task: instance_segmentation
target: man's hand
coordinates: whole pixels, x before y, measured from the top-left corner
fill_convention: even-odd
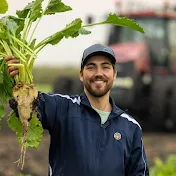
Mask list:
[[[18,67],[14,66],[8,66],[8,64],[19,64],[19,60],[15,59],[15,57],[13,56],[7,56],[5,59],[7,63],[7,70],[11,77],[13,77],[18,74]]]
[[[8,66],[8,64],[19,64],[19,60],[15,59],[15,57],[13,56],[9,56],[5,57],[5,58],[7,65],[7,70],[10,76],[13,77],[18,74],[18,67],[14,66]],[[11,98],[9,101],[10,108],[13,109],[16,115],[16,117],[19,117],[17,107],[17,103],[16,103],[14,98]]]

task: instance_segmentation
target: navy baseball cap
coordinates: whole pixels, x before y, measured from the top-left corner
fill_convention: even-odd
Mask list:
[[[112,49],[104,45],[100,44],[96,44],[92,45],[84,50],[81,63],[81,68],[83,68],[89,58],[91,58],[91,57],[100,55],[101,56],[105,56],[110,59],[113,65],[115,65],[116,61],[115,55]]]

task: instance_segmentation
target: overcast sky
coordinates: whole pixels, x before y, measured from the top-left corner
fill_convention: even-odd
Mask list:
[[[79,67],[82,54],[83,50],[90,45],[98,42],[106,44],[108,32],[108,26],[104,25],[105,26],[97,26],[89,28],[92,32],[92,34],[85,36],[80,36],[75,39],[64,39],[58,44],[54,46],[50,45],[46,47],[39,53],[38,58],[35,63],[36,66],[41,65],[51,65],[57,66],[55,65],[61,66],[72,65],[76,67]],[[62,13],[55,15],[44,17],[41,21],[35,34],[38,40],[39,41],[43,39],[49,35],[60,30],[65,27],[65,25],[69,23],[76,18],[81,18],[85,25],[86,21],[86,17],[89,15],[92,15],[96,21],[102,21],[105,15],[111,12],[116,12],[115,5],[115,0],[62,0],[65,4],[70,6],[74,9],[71,11]],[[33,0],[7,0],[9,4],[8,14],[15,15],[16,10],[21,9],[27,5],[27,3]],[[148,2],[160,3],[164,0],[148,0]],[[124,2],[128,2],[130,0],[121,0]],[[142,2],[143,0],[139,0]]]
[[[94,17],[96,21],[102,20],[105,14],[110,12],[114,12],[114,0],[99,0],[63,0],[64,4],[71,6],[73,10],[71,11],[62,13],[55,15],[44,17],[41,21],[35,34],[38,40],[40,41],[51,34],[60,30],[65,27],[65,25],[69,23],[76,18],[81,18],[85,25],[86,16],[90,14]],[[80,36],[75,39],[64,39],[58,44],[54,46],[50,45],[47,46],[39,53],[38,58],[35,63],[35,65],[52,65],[56,66],[57,65],[62,66],[68,65],[79,66],[82,55],[83,50],[90,45],[96,42],[100,42],[104,43],[105,39],[104,34],[105,27],[101,26],[96,26],[98,27],[93,27],[89,28],[92,32],[92,34],[85,36]],[[33,0],[7,0],[9,4],[8,14],[15,15],[16,10],[21,9],[27,5],[27,3]]]

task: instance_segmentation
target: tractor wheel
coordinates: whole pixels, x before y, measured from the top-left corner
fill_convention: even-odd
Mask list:
[[[171,77],[157,77],[157,76],[153,78],[153,82],[152,84],[150,98],[151,96],[149,108],[150,108],[150,119],[152,130],[157,131],[161,131],[166,129],[167,128],[167,124],[166,123],[169,116],[170,118],[170,104],[171,88],[172,80],[169,78]]]
[[[172,88],[173,94],[171,98],[171,108],[170,115],[171,113],[170,118],[170,120],[169,118],[168,124],[170,128],[172,131],[176,131],[176,80],[174,80],[173,87]]]
[[[54,84],[53,88],[53,92],[55,93],[64,94],[71,95],[72,83],[72,79],[70,77],[66,76],[59,76],[61,77],[57,78]]]
[[[72,93],[71,91],[72,95],[80,94],[83,93],[83,85],[81,81],[77,78],[73,78],[72,81]]]

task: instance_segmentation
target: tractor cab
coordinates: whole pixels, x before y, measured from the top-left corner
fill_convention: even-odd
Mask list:
[[[150,12],[139,12],[141,13],[122,14],[122,16],[126,16],[133,19],[143,27],[145,31],[145,34],[140,33],[131,29],[122,27],[114,26],[111,27],[110,34],[108,40],[108,44],[115,52],[117,59],[117,63],[124,63],[133,60],[136,65],[136,70],[140,72],[158,72],[162,74],[166,73],[170,71],[175,71],[176,57],[176,44],[175,39],[176,35],[175,31],[176,27],[176,12],[164,12],[160,13]]]
[[[116,63],[117,73],[117,77],[114,83],[111,91],[111,95],[119,106],[124,109],[127,109],[134,114],[139,113],[140,119],[143,123],[144,114],[148,114],[147,115],[147,120],[154,124],[156,128],[161,129],[163,126],[170,130],[175,125],[176,127],[176,121],[174,115],[170,115],[176,113],[173,107],[176,105],[176,80],[175,76],[176,70],[176,35],[175,31],[176,27],[176,12],[163,11],[159,12],[148,11],[138,12],[122,14],[119,16],[125,16],[135,20],[135,22],[140,24],[145,29],[145,34],[124,27],[112,26],[109,33],[108,42],[109,47],[113,49],[116,56],[117,64]],[[161,121],[164,123],[157,123]]]

